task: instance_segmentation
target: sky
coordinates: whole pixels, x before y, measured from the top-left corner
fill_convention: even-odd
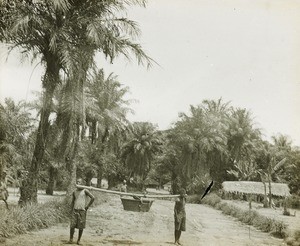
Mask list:
[[[130,105],[136,113],[128,118],[133,121],[149,121],[157,125],[161,129],[168,129],[178,118],[178,112],[188,113],[190,105],[198,105],[205,99],[216,100],[222,97],[224,102],[230,102],[233,107],[245,108],[250,111],[258,127],[262,128],[265,138],[281,133],[290,136],[294,145],[300,146],[300,19],[300,0],[149,0],[146,8],[137,7],[131,8],[128,12],[128,17],[138,23],[142,33],[139,41],[148,55],[158,63],[149,69],[137,65],[136,60],[128,61],[121,57],[112,64],[107,63],[101,55],[97,56],[97,62],[104,70],[107,75],[112,72],[117,75],[120,82],[129,87],[131,93],[129,97],[139,102]],[[11,97],[17,100],[30,100],[34,97],[31,91],[40,89],[43,70],[39,65],[33,64],[26,60],[21,63],[19,54],[13,53],[8,58],[3,45],[0,50],[0,98],[1,102],[6,97]]]

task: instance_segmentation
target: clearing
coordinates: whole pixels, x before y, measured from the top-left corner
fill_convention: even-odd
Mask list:
[[[155,200],[149,212],[138,212],[124,211],[119,196],[101,193],[102,199],[96,203],[99,205],[89,208],[87,220],[87,226],[83,233],[82,244],[88,246],[107,245],[173,245],[174,235],[173,214],[174,202],[163,200]],[[273,246],[286,245],[282,239],[274,238],[269,234],[256,230],[254,227],[245,225],[231,217],[225,215],[221,212],[205,205],[193,204],[186,204],[187,220],[187,231],[182,233],[181,239],[182,245],[224,246],[229,245],[238,246],[271,245]],[[68,221],[49,228],[37,231],[7,239],[1,245],[14,246],[45,246],[66,245],[69,237],[69,226]],[[39,194],[39,201],[53,199],[53,197]],[[17,200],[16,194],[10,193],[9,203]],[[74,240],[77,236],[77,229],[76,231]]]

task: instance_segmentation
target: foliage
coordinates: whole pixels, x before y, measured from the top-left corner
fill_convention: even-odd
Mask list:
[[[145,6],[144,0],[120,1],[61,1],[21,1],[17,0],[13,1],[1,1],[0,9],[3,14],[0,20],[0,40],[3,42],[13,43],[13,47],[20,47],[24,53],[29,52],[33,52],[33,57],[37,59],[40,54],[42,62],[48,62],[47,60],[51,55],[55,60],[51,61],[67,69],[71,62],[77,59],[75,50],[84,50],[88,53],[95,50],[99,50],[101,52],[113,62],[118,55],[122,54],[129,59],[131,51],[137,58],[139,63],[145,63],[149,65],[150,58],[143,52],[139,44],[133,42],[138,36],[140,32],[135,22],[119,16],[125,12],[127,7],[133,5]]]
[[[230,153],[230,158],[233,163],[237,163],[243,161],[250,162],[253,156],[260,146],[260,138],[261,136],[260,129],[256,128],[252,117],[250,112],[245,109],[238,108],[236,109],[232,109],[230,119],[228,130],[228,149]]]
[[[257,171],[260,175],[261,181],[265,184],[267,181],[269,185],[268,196],[269,194],[269,201],[268,206],[271,207],[272,203],[272,194],[271,190],[272,190],[271,184],[273,181],[282,182],[286,182],[289,180],[287,174],[286,176],[288,170],[292,170],[293,166],[294,166],[291,162],[291,146],[292,142],[288,140],[288,136],[280,135],[278,136],[273,136],[273,140],[274,144],[264,141],[262,149],[261,147],[260,153],[256,156],[258,161],[258,167],[261,167]],[[266,201],[266,193],[265,196],[265,206],[267,206]]]
[[[261,136],[260,129],[256,128],[252,117],[250,112],[244,109],[236,108],[238,109],[232,109],[231,115],[229,123],[228,133],[228,142],[227,144],[230,158],[229,159],[232,166],[227,172],[229,174],[237,180],[243,181],[244,180],[250,181],[251,180],[256,180],[258,175],[257,170],[257,163],[255,158],[262,145],[261,140]]]
[[[239,162],[234,164],[234,169],[227,171],[227,173],[233,175],[237,180],[242,181],[247,181],[254,180],[257,175],[258,175],[257,171],[257,167],[255,163],[252,161],[247,162],[245,161],[239,161]]]
[[[31,0],[25,1],[18,0],[10,1],[5,1],[0,2],[0,10],[2,14],[0,20],[0,41],[9,44],[11,49],[17,48],[25,55],[31,54],[33,59],[37,59],[46,67],[43,79],[43,100],[38,131],[29,174],[21,189],[21,202],[37,201],[37,176],[43,161],[50,127],[49,119],[53,104],[54,91],[61,82],[60,74],[62,69],[67,77],[69,96],[75,102],[82,90],[88,66],[92,64],[96,50],[103,54],[113,62],[116,57],[123,55],[129,60],[132,53],[137,59],[138,63],[150,66],[152,61],[135,41],[139,34],[139,30],[135,22],[119,16],[125,13],[128,6],[136,5],[145,6],[144,0],[120,1],[36,1]],[[66,121],[69,127],[64,133],[61,151],[66,152],[67,166],[73,182],[74,172],[75,168],[73,159],[78,145],[79,138],[78,133],[79,125],[74,116],[74,110],[70,114]]]
[[[187,192],[193,194],[199,194],[204,192],[211,180],[210,176],[206,173],[207,174],[199,174],[193,177],[189,183],[186,188],[187,188]]]
[[[222,199],[216,194],[214,193],[212,193],[208,195],[203,199],[203,203],[206,204],[211,205],[209,206],[217,207],[215,206],[219,203],[221,203]]]
[[[291,196],[286,198],[287,206],[287,207],[295,209],[300,209],[300,196],[294,195]]]
[[[201,203],[201,196],[197,194],[192,194],[194,195],[189,195],[186,200],[187,203],[197,204]]]
[[[59,222],[66,220],[70,209],[68,205],[65,200],[55,200],[41,204],[28,204],[22,208],[18,207],[13,207],[9,210],[1,210],[0,213],[1,221],[4,223],[0,223],[0,237],[9,237],[28,232],[32,230],[46,228]]]
[[[226,106],[220,107],[221,102],[215,103],[208,101],[204,101],[203,104],[197,107],[191,106],[190,110],[191,116],[184,114],[180,114],[180,120],[175,123],[174,132],[174,144],[178,146],[180,150],[179,157],[182,167],[181,171],[184,178],[185,183],[190,181],[198,172],[208,172],[214,179],[218,179],[218,175],[222,173],[222,164],[227,154],[226,145],[227,139],[225,134],[226,124]],[[220,105],[216,107],[210,105],[216,105]]]
[[[23,169],[29,161],[30,155],[32,151],[32,145],[34,134],[34,121],[28,109],[27,105],[23,101],[17,102],[14,101],[10,98],[6,98],[3,105],[0,105],[0,173],[0,180],[3,169],[7,169],[9,174],[16,178],[17,174],[17,170]]]
[[[128,131],[127,129],[128,121],[126,117],[129,112],[133,111],[128,107],[131,101],[125,99],[129,91],[128,87],[124,87],[118,80],[117,76],[111,74],[106,77],[102,69],[92,69],[88,78],[85,94],[86,119],[89,139],[91,146],[91,150],[89,155],[93,158],[90,169],[96,172],[99,181],[100,183],[103,175],[108,178],[109,184],[113,186],[117,179],[122,178],[126,175],[123,171],[122,165],[120,161],[121,147]]]
[[[134,122],[130,128],[130,132],[126,141],[122,148],[122,154],[121,156],[123,160],[131,174],[130,176],[135,176],[141,178],[142,183],[146,179],[147,175],[151,169],[154,160],[156,155],[161,151],[161,137],[155,126],[150,123],[146,122]]]
[[[291,193],[300,196],[300,149],[295,147],[292,151],[290,157],[290,161],[291,165],[289,169],[287,170],[286,171],[286,180],[289,181],[289,186],[291,190]]]

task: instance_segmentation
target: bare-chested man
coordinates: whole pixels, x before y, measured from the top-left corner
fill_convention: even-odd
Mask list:
[[[79,231],[77,243],[79,246],[82,235],[84,227],[85,229],[86,219],[86,214],[88,209],[94,201],[94,197],[87,189],[83,189],[78,187],[77,188],[73,193],[72,196],[72,200],[71,207],[72,211],[70,229],[70,238],[69,243],[73,243],[73,238],[75,230],[76,227]],[[77,182],[78,186],[82,184],[82,179],[78,179]]]

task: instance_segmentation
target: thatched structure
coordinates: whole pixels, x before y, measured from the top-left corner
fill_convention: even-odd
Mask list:
[[[168,183],[167,181],[167,183],[163,185],[163,189],[166,190],[170,191],[171,189],[172,184],[170,180]]]
[[[265,195],[265,190],[263,182],[242,181],[227,181],[222,183],[223,191],[228,193],[241,194]],[[283,183],[271,183],[271,189],[272,195],[280,197],[290,196],[290,191],[288,185]],[[269,185],[270,184],[266,183],[266,189],[267,195],[269,192]]]

